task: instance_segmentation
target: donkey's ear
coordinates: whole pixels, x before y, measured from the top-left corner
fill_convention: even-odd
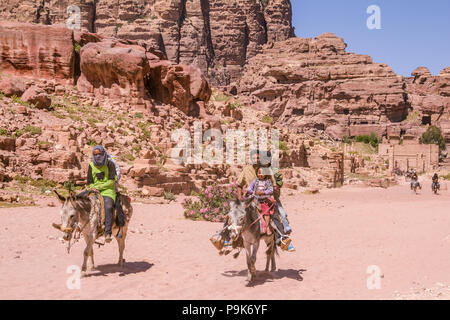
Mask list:
[[[66,201],[66,198],[61,195],[55,190],[52,191],[56,194],[56,195],[60,202],[63,203]]]
[[[69,190],[69,198],[71,199],[75,199],[76,198],[76,194],[73,190]]]

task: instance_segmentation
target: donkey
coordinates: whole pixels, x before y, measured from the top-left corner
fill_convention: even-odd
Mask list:
[[[101,210],[100,201],[96,198],[102,196],[92,192],[78,198],[73,191],[69,191],[69,196],[66,198],[54,191],[62,205],[61,212],[61,225],[55,225],[53,226],[65,233],[63,239],[70,242],[74,232],[82,233],[86,243],[84,254],[82,269],[84,273],[87,271],[87,262],[89,256],[90,258],[90,271],[95,269],[93,247],[95,241],[98,237],[98,227],[101,220]],[[125,260],[123,254],[125,247],[125,242],[129,221],[131,218],[133,210],[129,198],[124,195],[120,195],[120,199],[124,212],[126,215],[125,224],[121,229],[122,236],[119,238],[117,235],[119,228],[114,223],[112,231],[118,243],[119,251],[119,257],[118,264],[123,268]]]
[[[230,224],[228,227],[232,239],[237,239],[239,235],[242,235],[246,256],[248,271],[247,282],[252,282],[256,277],[256,270],[255,266],[257,253],[259,248],[260,241],[262,238],[265,242],[267,247],[266,253],[267,257],[265,272],[269,272],[269,265],[271,262],[271,272],[276,271],[275,253],[278,254],[276,245],[274,232],[269,236],[265,234],[261,234],[260,217],[252,197],[243,201],[237,200],[229,202],[230,210],[228,214],[230,219]]]

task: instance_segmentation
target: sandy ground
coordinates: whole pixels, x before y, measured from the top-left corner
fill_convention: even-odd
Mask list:
[[[220,256],[208,239],[221,226],[217,223],[195,222],[183,218],[181,204],[159,205],[134,204],[135,211],[130,227],[125,255],[127,265],[122,269],[115,265],[118,255],[116,241],[101,248],[95,247],[95,258],[98,270],[81,279],[80,289],[68,289],[66,284],[71,275],[66,272],[69,265],[81,265],[83,242],[76,243],[69,255],[58,239],[60,235],[50,224],[59,221],[59,208],[39,207],[0,209],[0,299],[450,299],[450,192],[443,191],[437,196],[432,194],[427,181],[420,195],[414,195],[405,184],[387,189],[348,187],[324,191],[316,195],[298,194],[283,198],[294,232],[292,237],[297,250],[293,253],[281,252],[277,260],[278,270],[270,274],[263,272],[265,264],[264,250],[260,249],[257,264],[258,273],[256,282],[250,287],[245,286],[246,268],[244,251],[236,260],[231,256]],[[380,289],[367,289],[367,279],[372,276],[367,271],[369,266],[377,266],[381,272]]]

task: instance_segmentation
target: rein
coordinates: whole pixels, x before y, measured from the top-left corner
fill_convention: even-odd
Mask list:
[[[77,242],[80,238],[81,234],[86,226],[91,222],[92,216],[93,215],[89,214],[89,217],[85,224],[80,229],[79,222],[80,218],[80,214],[78,210],[76,210],[77,214],[77,221],[74,222],[71,227],[70,237],[68,241],[67,250],[68,253],[70,253],[71,246]],[[101,200],[103,200],[99,193],[97,191],[96,195],[97,195],[101,202],[101,211],[104,211],[103,207],[104,205],[102,201]],[[72,234],[73,236],[74,241],[75,242],[71,243],[72,238]],[[99,246],[104,244],[96,242],[95,243],[99,245]],[[71,204],[75,207],[73,203]],[[77,233],[78,231],[78,235],[77,237]],[[99,217],[102,218],[102,216]],[[71,201],[73,200],[68,200]]]

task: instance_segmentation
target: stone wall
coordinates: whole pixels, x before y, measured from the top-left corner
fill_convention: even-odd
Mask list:
[[[420,173],[430,172],[438,167],[439,163],[439,146],[432,144],[428,145],[420,144],[404,144],[400,145],[390,144],[379,144],[379,155],[385,160],[389,161],[389,169],[391,172],[396,168],[405,171],[412,168],[413,169]]]

